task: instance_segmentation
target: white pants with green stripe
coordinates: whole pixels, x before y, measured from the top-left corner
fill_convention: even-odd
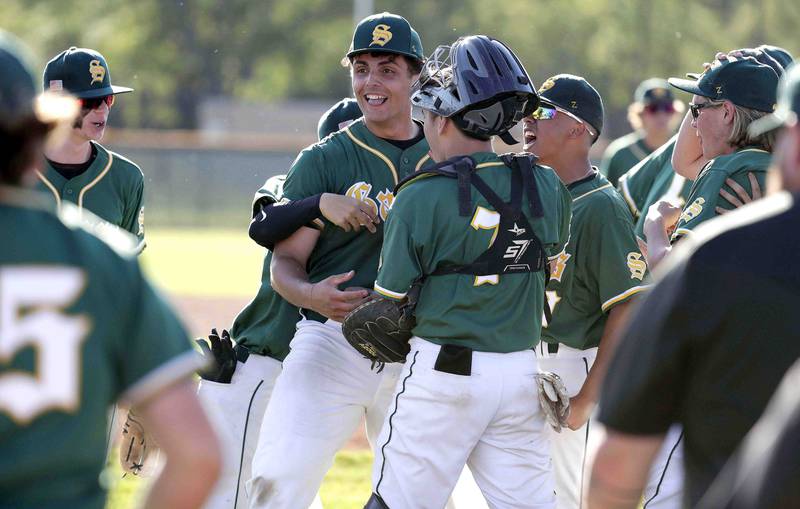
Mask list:
[[[285,360],[264,416],[252,465],[252,476],[247,485],[251,508],[278,509],[301,509],[309,506],[336,454],[354,434],[362,420],[366,420],[367,435],[372,445],[381,428],[402,364],[388,364],[380,374],[371,368],[371,362],[358,353],[344,338],[340,323],[329,321],[323,324],[312,320],[301,320],[291,344],[291,350]]]
[[[378,441],[372,476],[373,489],[391,509],[443,509],[466,463],[490,508],[554,508],[556,504],[545,420],[539,405],[535,375],[538,371],[535,354],[532,350],[510,353],[472,352],[471,376],[457,375],[433,369],[441,347],[417,337],[411,339],[411,349],[397,384],[396,392]]]
[[[599,423],[591,419],[579,430],[562,429],[561,434],[548,429],[550,438],[559,509],[579,509],[585,506],[582,502],[582,495],[588,487],[590,473],[587,459],[598,446],[601,434]],[[668,433],[650,472],[643,499],[644,507],[648,509],[680,509],[683,486],[683,464],[680,428],[674,427]],[[543,342],[535,349],[539,355],[539,366],[541,370],[554,372],[562,378],[570,398],[578,394],[596,358],[597,348],[578,350],[560,344],[557,354],[548,353],[547,344]]]
[[[272,393],[277,378],[281,371],[281,362],[269,357],[251,354],[244,363],[238,362],[230,384],[224,384],[201,380],[198,390],[198,396],[214,425],[223,452],[223,466],[219,480],[204,506],[205,509],[246,509],[249,504],[245,487],[246,482],[250,477],[252,459],[254,454],[264,412]],[[312,507],[321,508],[321,503],[317,500]]]

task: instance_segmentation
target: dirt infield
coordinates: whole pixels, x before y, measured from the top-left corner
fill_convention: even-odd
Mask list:
[[[246,298],[231,298],[223,297],[210,298],[169,295],[169,300],[178,310],[183,320],[193,337],[200,337],[208,334],[213,326],[218,329],[229,328],[239,311],[250,301]],[[360,450],[369,448],[365,433],[363,421],[361,426],[346,444],[346,448]]]

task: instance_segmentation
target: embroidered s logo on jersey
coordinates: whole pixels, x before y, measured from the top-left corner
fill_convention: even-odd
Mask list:
[[[394,195],[391,190],[387,189],[377,194],[377,201],[369,196],[372,190],[372,185],[362,181],[354,184],[347,190],[346,195],[366,203],[372,208],[373,212],[379,216],[384,222],[394,202]]]
[[[550,280],[560,281],[566,267],[567,262],[572,256],[564,251],[562,251],[558,256],[558,257],[550,262],[551,269]]]
[[[643,280],[647,267],[646,262],[643,258],[641,254],[637,252],[630,252],[627,256],[627,265],[631,273],[631,279]]]
[[[685,223],[691,220],[696,217],[702,212],[705,199],[701,197],[695,200],[692,204],[685,208],[678,221]]]

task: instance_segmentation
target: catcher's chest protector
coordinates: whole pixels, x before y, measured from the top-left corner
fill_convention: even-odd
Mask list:
[[[428,276],[435,276],[449,274],[467,274],[479,276],[497,274],[505,275],[545,271],[546,279],[549,274],[549,268],[547,256],[542,244],[521,209],[523,192],[527,194],[529,206],[535,217],[542,217],[542,205],[535,182],[531,157],[527,155],[502,155],[503,162],[512,169],[511,201],[506,204],[475,172],[475,162],[471,157],[464,157],[446,161],[429,169],[423,170],[413,176],[418,178],[420,174],[429,173],[458,179],[459,197],[459,212],[462,217],[472,215],[471,189],[473,185],[500,215],[499,229],[495,240],[490,247],[469,264],[439,267]]]

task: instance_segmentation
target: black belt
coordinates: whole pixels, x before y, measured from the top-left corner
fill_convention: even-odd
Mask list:
[[[467,347],[458,345],[442,345],[434,366],[435,370],[456,375],[467,376],[471,375],[472,354],[473,350]]]
[[[556,354],[559,350],[559,343],[547,343],[548,353],[551,354]]]
[[[245,364],[250,355],[249,349],[243,345],[237,344],[233,348],[237,361]]]

